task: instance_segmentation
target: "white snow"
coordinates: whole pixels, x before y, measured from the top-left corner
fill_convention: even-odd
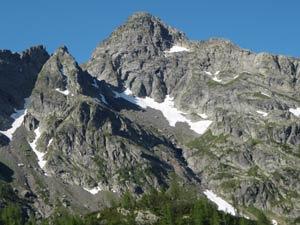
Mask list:
[[[278,225],[278,222],[277,221],[273,219],[272,221],[271,221],[273,225]]]
[[[236,75],[236,77],[235,75],[233,79],[237,79],[239,76],[240,75]]]
[[[51,138],[48,143],[47,147],[49,147],[53,141],[53,138]]]
[[[189,52],[191,50],[189,49],[181,46],[175,45],[171,47],[172,48],[167,51],[164,52],[166,53],[173,53],[187,51]]]
[[[202,114],[198,114],[201,118],[206,119],[209,117],[204,113]]]
[[[19,110],[15,110],[15,114],[14,112],[11,116],[12,119],[13,117],[14,121],[11,126],[13,126],[12,127],[4,131],[0,131],[1,133],[5,135],[11,140],[12,140],[13,133],[17,130],[16,129],[20,127],[21,126],[25,116],[27,112],[27,110],[26,108],[29,102],[29,98],[25,98],[24,101],[25,99],[24,109]]]
[[[97,186],[98,187],[95,187],[91,189],[87,188],[82,188],[85,190],[94,195],[95,195],[100,191],[102,190],[101,187]]]
[[[208,71],[204,71],[205,73],[206,74],[210,76],[212,76],[212,73]]]
[[[259,114],[260,114],[264,117],[265,117],[269,114],[263,111],[257,110],[259,111],[255,111]]]
[[[272,97],[270,95],[264,92],[261,92],[262,95],[269,97]]]
[[[115,92],[115,97],[120,98],[122,98],[139,106],[142,108],[146,108],[148,107],[161,111],[164,116],[168,121],[170,125],[170,126],[174,126],[178,122],[184,122],[188,124],[192,130],[199,134],[203,134],[205,132],[212,122],[212,121],[208,120],[204,120],[195,122],[192,122],[192,121],[183,115],[187,114],[175,108],[173,98],[168,95],[166,97],[164,101],[165,102],[159,103],[155,101],[155,100],[149,97],[142,98],[138,97],[132,95],[132,93],[130,89],[126,89],[125,91],[121,93]]]
[[[223,211],[232,215],[236,215],[236,212],[234,207],[230,204],[221,198],[219,197],[210,190],[205,190],[204,193],[207,197],[207,198],[213,202],[218,206],[218,210]]]
[[[295,116],[300,117],[300,107],[294,109],[292,108],[290,108],[289,111],[290,112],[295,115]]]
[[[68,89],[67,89],[63,91],[58,88],[55,89],[55,90],[67,96],[68,94],[69,96],[69,92],[70,93]]]
[[[215,77],[211,78],[215,81],[220,83],[221,81],[222,83],[222,80],[217,78],[218,77]]]
[[[210,76],[213,76],[212,80],[213,79],[215,81],[220,83],[221,81],[222,83],[222,80],[218,78],[217,79],[217,75],[221,72],[220,71],[216,71],[213,75],[212,73],[208,71],[204,71],[205,73],[206,74]]]
[[[42,170],[45,165],[47,161],[43,159],[45,158],[44,157],[46,153],[38,151],[37,148],[37,142],[41,135],[41,133],[39,127],[34,130],[35,135],[35,139],[33,140],[34,141],[28,144],[30,145],[32,149],[35,153],[38,159],[38,164]]]

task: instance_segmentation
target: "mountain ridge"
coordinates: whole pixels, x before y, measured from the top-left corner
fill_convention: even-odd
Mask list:
[[[283,222],[299,215],[299,157],[300,127],[299,118],[290,110],[300,108],[300,76],[299,59],[262,53],[257,54],[241,48],[226,40],[189,41],[183,33],[166,25],[159,19],[147,13],[139,13],[132,16],[97,47],[88,62],[80,66],[70,54],[65,46],[59,48],[50,56],[41,45],[20,54],[0,50],[0,60],[9,56],[37,60],[39,66],[30,73],[36,80],[30,97],[31,102],[23,124],[15,133],[10,144],[1,133],[1,144],[10,151],[0,151],[0,159],[10,159],[3,162],[15,170],[17,175],[28,174],[39,174],[25,179],[28,184],[26,188],[16,179],[14,184],[38,194],[35,201],[44,206],[40,213],[44,216],[48,216],[60,186],[71,192],[64,192],[71,208],[82,212],[91,211],[89,207],[79,206],[85,199],[72,200],[73,193],[86,195],[85,190],[100,190],[98,198],[88,198],[95,211],[107,203],[101,202],[100,191],[124,192],[128,189],[138,195],[155,188],[168,187],[171,173],[175,173],[186,182],[196,185],[199,190],[212,189],[229,201],[238,205],[244,214],[255,218],[248,209],[252,206],[271,211],[268,216],[277,218]],[[175,109],[184,113],[185,119],[171,125],[161,108],[141,107],[139,99],[149,99],[163,105],[168,95]],[[197,122],[207,119],[213,121],[204,134],[195,133],[185,121]],[[37,144],[35,150],[44,154],[45,167],[39,169],[38,160],[31,150],[34,139]],[[4,117],[7,121],[14,108],[10,105],[11,111]],[[0,115],[5,115],[4,109],[0,107]],[[21,161],[15,164],[11,160],[16,158]],[[0,129],[6,129],[7,125],[0,124]],[[40,134],[35,132],[40,127]]]

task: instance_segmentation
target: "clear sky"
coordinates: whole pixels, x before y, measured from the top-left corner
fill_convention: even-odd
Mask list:
[[[244,48],[257,52],[263,51],[300,57],[300,1],[295,0],[168,0],[2,0],[0,6],[0,49],[10,49],[14,51],[20,51],[36,44],[43,44],[51,54],[58,46],[65,45],[80,63],[88,60],[93,50],[101,40],[105,39],[115,28],[125,22],[128,16],[138,11],[147,11],[160,18],[168,24],[186,33],[189,38],[195,40],[203,40],[213,37],[222,37],[230,40]]]

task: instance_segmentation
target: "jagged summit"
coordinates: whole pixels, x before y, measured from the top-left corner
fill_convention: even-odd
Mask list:
[[[129,17],[126,22],[115,30],[111,35],[104,43],[104,46],[111,43],[122,46],[127,45],[137,46],[136,47],[147,44],[148,45],[153,45],[159,49],[164,50],[170,47],[173,43],[177,41],[181,41],[186,39],[185,34],[169,26],[164,23],[158,18],[148,13],[142,12],[138,12]]]
[[[67,207],[85,213],[94,211],[104,204],[102,191],[121,194],[127,189],[139,195],[153,188],[168,187],[171,173],[175,173],[187,183],[195,185],[199,193],[209,193],[211,197],[216,193],[239,208],[242,215],[255,219],[253,207],[266,210],[269,218],[283,219],[296,218],[300,211],[299,196],[300,92],[300,60],[263,53],[257,54],[239,47],[228,40],[212,39],[205,41],[191,41],[181,32],[169,26],[151,14],[142,12],[133,15],[96,48],[91,58],[83,67],[79,66],[65,46],[59,47],[50,57],[42,46],[34,47],[22,53],[13,53],[9,51],[0,51],[0,129],[7,131],[16,120],[18,126],[9,141],[4,135],[0,135],[0,161],[5,158],[16,173],[14,186],[19,190],[29,190],[38,196],[32,199],[45,216],[59,200]],[[29,96],[31,101],[27,109],[23,109],[24,122],[16,119],[15,107],[20,110],[25,98]]]
[[[67,46],[63,45],[59,47],[58,47],[54,53],[54,54],[59,52],[63,53],[67,53],[70,54],[68,49]]]

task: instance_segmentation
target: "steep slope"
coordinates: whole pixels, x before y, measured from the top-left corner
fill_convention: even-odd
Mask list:
[[[0,131],[6,131],[10,129],[14,120],[20,115],[25,103],[24,98],[29,97],[34,86],[37,76],[41,68],[49,56],[44,47],[40,46],[36,46],[29,49],[21,53],[13,53],[8,50],[1,50],[0,53],[0,122]],[[9,142],[8,137],[6,137],[0,132],[0,146]]]
[[[218,208],[234,215],[239,212],[232,205],[240,210],[241,215],[256,219],[256,208],[263,209],[270,218],[278,220],[282,224],[288,224],[300,215],[299,159],[300,153],[300,108],[300,79],[299,59],[262,53],[257,54],[240,48],[228,41],[216,39],[197,42],[191,41],[181,32],[165,24],[159,19],[147,13],[137,13],[132,16],[96,48],[91,59],[80,67],[64,46],[50,56],[42,47],[34,47],[22,54],[0,51],[0,130],[0,179],[8,178],[1,171],[13,171],[7,180],[34,210],[38,216],[48,217],[56,207],[62,206],[81,214],[95,211],[110,204],[109,197],[120,195],[128,190],[138,196],[154,188],[158,189],[169,186],[171,174],[175,173],[187,184],[193,184],[198,194],[203,193],[210,199],[218,204]],[[227,200],[231,205],[218,196]]]
[[[200,184],[200,179],[190,170],[182,156],[182,150],[177,147],[156,129],[147,129],[133,122],[119,112],[118,108],[130,108],[134,110],[140,110],[130,103],[116,97],[113,90],[103,82],[98,81],[80,68],[65,47],[58,49],[43,66],[31,95],[28,111],[25,117],[24,124],[26,129],[27,141],[36,156],[27,161],[38,173],[39,179],[46,183],[52,180],[53,187],[47,190],[47,201],[52,204],[58,196],[55,187],[61,182],[68,185],[80,187],[82,192],[88,192],[95,194],[101,191],[112,191],[119,194],[127,190],[140,194],[154,187],[159,188],[167,185],[170,173],[174,172],[188,182]],[[33,176],[32,181],[28,181],[30,187],[34,192],[39,191]],[[69,193],[73,190],[69,187]],[[98,197],[93,201],[99,201]]]
[[[299,87],[300,81],[299,59],[262,53],[256,54],[238,47],[228,41],[215,39],[198,42],[189,41],[181,32],[167,26],[157,18],[145,13],[138,13],[129,18],[127,22],[119,28],[106,40],[96,48],[90,60],[84,66],[92,75],[123,90],[130,89],[135,96],[142,97],[148,96],[159,102],[163,102],[170,95],[174,98],[175,107],[187,113],[196,120],[207,119],[214,121],[203,137],[196,137],[191,131],[188,139],[186,132],[175,132],[178,144],[186,146],[184,150],[184,156],[194,172],[201,176],[205,185],[215,190],[230,201],[234,201],[246,207],[256,207],[269,210],[278,215],[292,217],[299,215],[299,177],[300,171],[299,162],[300,125],[297,110],[300,105]],[[140,119],[135,119],[135,123],[146,124]],[[155,121],[148,121],[148,126],[155,125]]]

